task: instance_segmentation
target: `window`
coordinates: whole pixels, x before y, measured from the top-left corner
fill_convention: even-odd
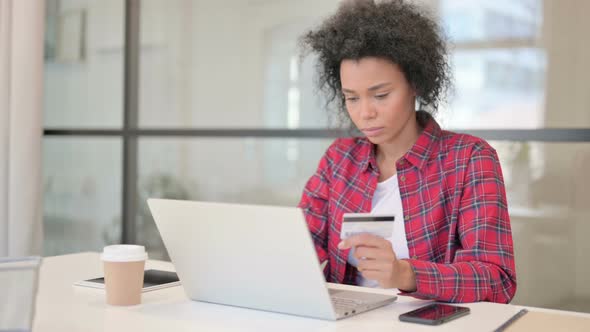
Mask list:
[[[272,1],[148,0],[48,0],[44,162],[45,186],[45,255],[49,255],[99,249],[107,243],[136,242],[146,245],[152,258],[168,258],[145,204],[145,197],[161,197],[295,206],[303,186],[334,137],[347,133],[337,130],[337,120],[326,114],[314,84],[314,57],[298,58],[297,37],[339,6],[337,0]],[[438,14],[453,43],[451,55],[457,90],[438,117],[444,127],[483,136],[497,149],[502,162],[511,213],[520,286],[515,303],[590,312],[590,288],[584,281],[590,278],[584,259],[590,252],[581,236],[588,233],[590,212],[582,200],[590,183],[584,171],[590,160],[590,102],[587,98],[589,69],[590,43],[583,33],[590,28],[582,13],[590,11],[590,2],[575,0],[565,7],[561,1],[526,0],[478,1],[446,0],[420,0]],[[556,282],[567,287],[541,293],[533,290]],[[546,269],[547,258],[559,266],[551,272]]]

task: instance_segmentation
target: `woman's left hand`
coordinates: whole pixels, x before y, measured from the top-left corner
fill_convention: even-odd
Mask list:
[[[357,269],[366,279],[377,280],[381,288],[397,288],[406,291],[416,291],[416,285],[415,274],[408,261],[397,259],[393,250],[391,242],[381,237],[366,233],[352,236],[340,242],[338,248],[343,250],[355,247],[354,255],[358,261]]]

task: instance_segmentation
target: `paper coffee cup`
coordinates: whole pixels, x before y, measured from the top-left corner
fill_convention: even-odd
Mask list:
[[[106,299],[107,304],[121,306],[136,305],[141,303],[141,291],[143,284],[145,262],[148,257],[143,246],[135,245],[112,245],[104,248],[101,257],[103,262],[105,279]]]

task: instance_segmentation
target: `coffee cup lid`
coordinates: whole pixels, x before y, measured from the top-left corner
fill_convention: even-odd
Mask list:
[[[146,252],[144,246],[136,245],[112,245],[104,247],[101,257],[102,261],[119,262],[138,261],[147,260],[148,256]]]

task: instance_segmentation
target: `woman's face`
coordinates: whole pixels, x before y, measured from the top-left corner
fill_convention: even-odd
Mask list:
[[[342,60],[340,68],[342,91],[344,95],[346,108],[350,117],[357,128],[365,134],[373,144],[394,143],[407,126],[415,122],[415,103],[416,93],[407,81],[399,66],[386,59],[374,57],[366,57],[359,60]]]

